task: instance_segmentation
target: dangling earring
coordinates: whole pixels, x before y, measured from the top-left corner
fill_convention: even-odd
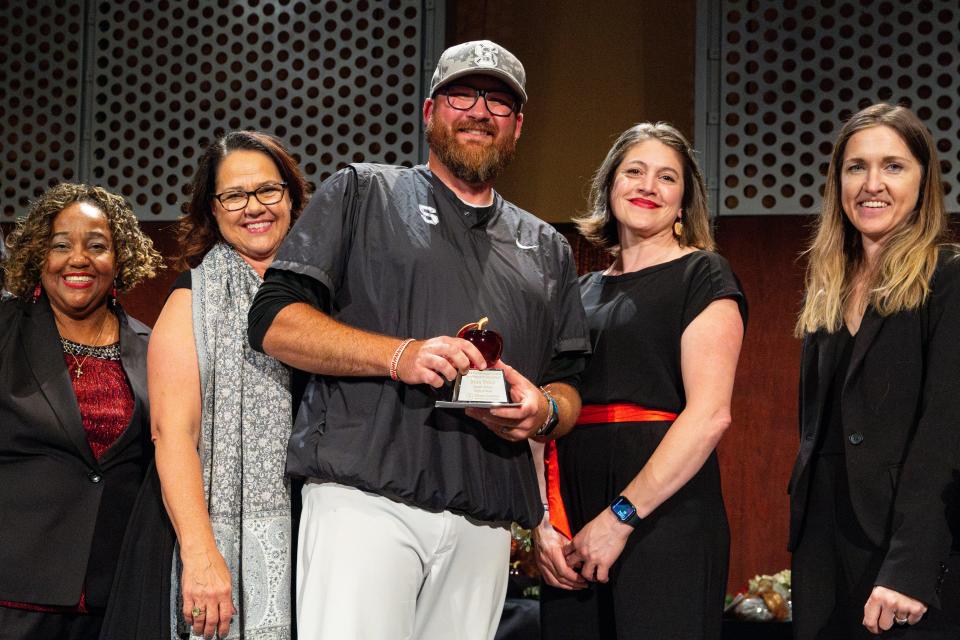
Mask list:
[[[673,225],[673,230],[674,236],[678,239],[682,239],[683,235],[683,224],[682,220],[679,215]]]
[[[117,280],[115,279],[109,295],[110,296],[109,303],[109,307],[116,308],[118,303],[117,298],[118,293]]]
[[[37,283],[34,289],[32,296],[32,303],[36,303],[40,296],[42,291],[41,284]]]

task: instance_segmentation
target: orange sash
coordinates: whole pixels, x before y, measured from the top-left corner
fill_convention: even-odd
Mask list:
[[[616,403],[597,405],[583,405],[575,425],[632,422],[669,422],[675,420],[678,415],[671,412],[648,409],[632,403]],[[552,440],[547,442],[544,455],[544,462],[547,485],[547,496],[550,524],[558,531],[569,539],[573,537],[560,491],[560,475],[557,452],[556,441]]]

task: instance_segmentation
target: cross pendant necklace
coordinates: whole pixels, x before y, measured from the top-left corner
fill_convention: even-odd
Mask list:
[[[74,361],[75,365],[75,376],[78,381],[83,374],[82,366],[83,367],[89,357],[90,352],[87,352],[82,359],[78,359],[74,353],[70,352],[70,354]],[[99,329],[92,346],[97,346],[100,340],[107,318],[104,314],[104,318],[101,322]]]

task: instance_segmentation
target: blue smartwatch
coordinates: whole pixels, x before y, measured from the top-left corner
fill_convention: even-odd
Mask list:
[[[640,522],[640,518],[637,514],[635,506],[625,496],[620,495],[611,503],[610,508],[619,521],[636,528]]]

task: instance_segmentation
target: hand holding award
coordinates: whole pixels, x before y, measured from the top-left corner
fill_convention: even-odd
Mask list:
[[[457,376],[451,401],[436,401],[435,406],[439,408],[471,408],[515,407],[521,405],[509,402],[508,388],[502,369],[492,367],[499,361],[503,348],[503,340],[500,334],[486,327],[489,319],[485,317],[476,322],[465,325],[458,331],[457,336],[473,344],[483,356],[488,368],[484,370],[471,369],[464,374]]]

